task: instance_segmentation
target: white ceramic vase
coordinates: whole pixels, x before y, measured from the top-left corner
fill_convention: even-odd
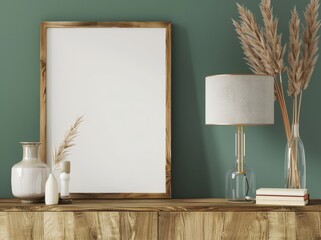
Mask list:
[[[12,167],[11,174],[11,182],[12,192],[14,196],[22,200],[22,202],[27,203],[40,202],[45,196],[45,184],[49,173],[49,169],[45,163],[40,160],[40,142],[21,142],[23,149],[23,156],[22,161],[16,164]]]
[[[58,190],[58,186],[57,181],[54,175],[53,174],[49,174],[48,181],[47,179],[45,190],[45,204],[48,205],[54,205],[58,204],[59,197]]]

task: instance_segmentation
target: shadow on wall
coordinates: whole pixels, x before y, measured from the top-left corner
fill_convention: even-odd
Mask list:
[[[172,26],[173,33],[172,76],[172,198],[209,197],[212,189],[210,175],[210,170],[206,160],[205,151],[205,145],[202,133],[202,128],[205,124],[204,119],[200,117],[201,111],[198,106],[197,93],[197,88],[196,84],[200,80],[195,78],[190,47],[189,38],[186,29],[178,25]]]

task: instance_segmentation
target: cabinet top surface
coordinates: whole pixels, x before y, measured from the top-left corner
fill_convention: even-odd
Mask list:
[[[165,199],[132,200],[124,199],[102,200],[73,200],[73,204],[64,204],[48,206],[42,203],[32,204],[26,204],[20,203],[20,201],[16,199],[0,199],[0,212],[35,212],[33,211],[42,212],[64,212],[113,211],[138,211],[153,212],[157,211],[166,212],[265,212],[269,211],[276,212],[321,212],[321,200],[311,200],[309,205],[303,207],[285,206],[259,205],[252,203],[229,203],[222,199],[213,198],[211,199],[171,199],[163,200]]]

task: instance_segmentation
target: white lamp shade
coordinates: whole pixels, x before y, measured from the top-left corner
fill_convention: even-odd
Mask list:
[[[215,75],[206,77],[206,98],[205,102],[206,120],[206,124],[213,125],[266,125],[274,123],[274,80],[272,76],[258,75]]]

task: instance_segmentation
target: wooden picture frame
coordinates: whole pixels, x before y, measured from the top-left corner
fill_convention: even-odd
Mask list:
[[[80,128],[80,133],[70,156],[71,164],[71,197],[76,198],[100,198],[104,199],[113,198],[171,198],[171,24],[167,22],[42,22],[40,28],[40,125],[41,159],[50,165],[50,150],[57,146],[57,134],[60,142],[63,138],[64,134],[76,117],[85,114],[85,119]],[[131,127],[130,123],[119,123],[119,119],[126,121],[127,112],[133,113],[132,108],[116,107],[123,99],[127,99],[126,104],[133,101],[138,110],[137,120],[130,120],[136,123]],[[107,77],[111,70],[118,68],[120,76],[133,70],[133,79],[139,83],[132,85],[129,80],[132,76],[124,77],[125,84],[115,87],[120,79],[116,73],[113,77]],[[108,155],[115,148],[120,147],[116,143],[117,133],[122,136],[121,144],[125,141],[122,151]],[[133,149],[132,144],[137,144],[137,153],[127,153],[126,149]],[[122,98],[118,98],[124,88],[129,93]],[[139,95],[134,88],[141,85],[143,90]],[[108,64],[102,65],[102,61],[111,61],[112,67]],[[118,89],[117,95],[110,92],[113,88]],[[113,134],[110,126],[115,126],[117,132]],[[147,127],[156,134],[145,133]],[[152,147],[143,148],[142,143],[148,145],[153,143]],[[150,85],[145,83],[150,79],[155,85]],[[143,123],[139,122],[141,115],[145,116]],[[90,79],[90,83],[85,81],[85,74]],[[107,115],[106,110],[117,113]],[[109,99],[110,95],[115,96],[117,100]],[[132,132],[122,133],[122,128]],[[82,176],[77,176],[77,170],[82,172]],[[97,71],[95,64],[102,66]],[[98,144],[101,148],[95,148],[94,144]],[[110,178],[106,183],[103,177]],[[112,138],[105,141],[104,136]],[[112,122],[111,115],[117,120]],[[119,191],[113,186],[118,184]],[[124,166],[121,170],[115,166]],[[113,46],[109,51],[106,46]],[[126,46],[127,42],[135,44]],[[72,185],[73,180],[75,184],[74,191]],[[133,183],[130,188],[125,185]],[[95,102],[88,104],[93,98]],[[84,161],[90,161],[90,166]],[[126,140],[130,135],[131,141]],[[126,62],[126,58],[133,61]],[[108,94],[101,89],[108,90]],[[117,119],[118,114],[123,117]],[[102,140],[95,143],[95,139]],[[78,60],[83,59],[85,64]],[[155,103],[154,107],[148,106]],[[160,98],[152,97],[160,95]],[[86,168],[85,174],[82,168]],[[77,105],[78,99],[81,104]],[[117,154],[122,155],[119,159]],[[106,119],[106,123],[101,119]],[[106,170],[106,175],[102,170]],[[140,128],[141,132],[137,133]]]

